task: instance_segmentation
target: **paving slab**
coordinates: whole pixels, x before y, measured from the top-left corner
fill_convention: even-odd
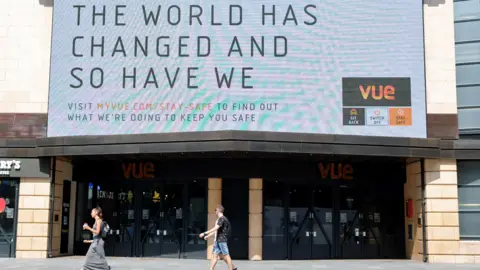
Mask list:
[[[399,270],[436,269],[447,269],[451,270],[460,269],[464,270],[475,269],[480,269],[480,265],[456,264],[427,264],[405,260],[357,260],[352,261],[336,260],[329,260],[327,261],[262,261],[258,262],[246,261],[234,261],[239,270],[247,269],[252,270],[259,270],[276,269],[280,270],[295,269],[323,269],[346,270],[365,270],[380,269]],[[107,258],[113,270],[128,270],[172,269],[193,270],[209,269],[209,262],[206,260],[189,260],[169,259],[147,258]],[[62,258],[42,259],[0,259],[0,269],[26,269],[30,270],[43,269],[52,269],[61,270],[80,269],[84,261],[84,257],[60,257]],[[228,269],[224,262],[218,262],[216,269],[221,270]]]

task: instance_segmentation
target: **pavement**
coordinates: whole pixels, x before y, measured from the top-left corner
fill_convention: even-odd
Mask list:
[[[451,270],[460,269],[464,270],[475,269],[480,269],[480,265],[452,264],[427,264],[405,260],[390,261],[380,260],[371,260],[349,261],[330,260],[328,261],[262,261],[258,262],[246,261],[234,261],[239,270],[247,269],[252,270],[283,269],[323,269],[346,270],[363,270],[380,269],[399,270],[436,269],[447,269]],[[209,269],[209,262],[206,260],[193,260],[138,258],[107,258],[113,270],[120,269],[138,270],[161,269],[171,269],[194,270]],[[79,270],[83,263],[85,257],[62,257],[64,258],[42,259],[0,259],[0,269],[26,269],[30,270],[41,269],[52,269],[61,270],[74,269]],[[221,270],[228,269],[224,262],[218,262],[216,269]]]

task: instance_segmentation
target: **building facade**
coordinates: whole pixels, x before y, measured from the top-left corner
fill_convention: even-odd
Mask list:
[[[153,100],[160,97],[145,92],[148,87],[173,85],[177,75],[190,78],[181,82],[182,87],[194,92],[193,70],[154,75],[146,68],[144,77],[137,77],[129,63],[140,65],[155,61],[118,60],[114,54],[127,58],[128,49],[137,56],[148,55],[147,42],[158,57],[168,48],[180,54],[187,45],[181,41],[160,47],[138,34],[134,42],[122,43],[118,38],[126,29],[131,7],[78,5],[71,7],[48,0],[1,1],[0,11],[0,203],[0,257],[39,258],[85,254],[88,246],[82,242],[90,237],[81,230],[83,222],[91,222],[89,212],[92,207],[101,206],[112,229],[106,241],[107,256],[139,257],[210,258],[213,243],[198,238],[198,234],[215,225],[215,205],[223,204],[234,229],[230,242],[233,259],[271,260],[407,258],[433,263],[480,263],[479,221],[477,195],[480,158],[475,90],[480,88],[480,48],[477,27],[480,21],[480,3],[476,0],[424,0],[422,5],[407,1],[378,1],[377,5],[388,5],[392,13],[406,19],[381,22],[389,29],[353,20],[340,23],[337,18],[349,18],[362,2],[352,0],[343,5],[333,5],[327,20],[323,30],[309,30],[298,34],[301,44],[314,44],[313,48],[298,46],[292,52],[325,53],[322,67],[304,56],[299,64],[265,58],[265,64],[242,62],[264,70],[271,66],[299,69],[303,80],[333,89],[338,85],[327,77],[316,80],[310,70],[320,70],[326,74],[347,62],[352,68],[342,81],[344,87],[360,77],[395,77],[394,86],[403,89],[406,76],[413,87],[407,87],[411,97],[398,95],[385,107],[373,99],[365,101],[355,99],[346,87],[341,98],[321,92],[325,103],[315,104],[318,93],[286,74],[264,83],[262,95],[245,97],[245,92],[235,92],[239,101],[229,103],[247,112],[252,104],[271,111],[285,99],[298,105],[291,114],[285,114],[283,122],[271,115],[264,115],[260,125],[253,123],[254,113],[232,114],[234,121],[210,126],[196,115],[183,116],[194,126],[179,124],[141,124],[140,117],[154,121],[156,116],[136,114],[131,125],[105,123],[125,120],[118,107],[145,106],[136,101],[137,95],[144,95]],[[92,121],[90,112],[74,113],[64,119],[58,116],[69,111],[90,110],[89,105],[108,112],[109,107],[99,99],[109,100],[117,94],[90,91],[112,82],[108,68],[123,67],[123,84],[143,84],[109,115],[113,120]],[[237,5],[224,10],[230,17],[215,19],[213,4],[211,9],[193,5],[186,14],[176,5],[167,12],[178,12],[178,17],[167,15],[169,27],[180,23],[180,14],[186,15],[188,25],[204,19],[212,27],[221,23],[240,24]],[[313,6],[302,6],[304,18],[295,7],[279,4],[282,23],[316,25]],[[197,52],[186,48],[183,54],[208,55],[201,47],[229,34],[226,30],[208,31],[198,26]],[[194,110],[222,111],[223,107],[211,108],[208,101],[219,97],[208,92],[203,96],[183,92],[200,106]],[[299,86],[307,90],[267,102],[275,89]],[[341,115],[344,127],[316,125],[326,119],[314,114],[327,111],[325,115]],[[349,129],[348,125],[389,125],[393,122],[402,127],[378,127],[377,131]],[[170,59],[185,69],[195,64],[212,68],[211,60],[184,62]],[[365,118],[372,106],[379,106],[378,113],[389,112],[387,119]],[[244,91],[252,91],[247,80],[249,69],[244,69],[240,82]],[[275,56],[281,56],[280,45],[287,37],[275,38]],[[155,22],[155,14],[139,11],[136,16]],[[251,44],[252,55],[261,51],[263,40]],[[275,10],[260,9],[265,19],[272,20]],[[391,70],[386,64],[378,69],[368,66],[377,61],[396,66]],[[405,47],[384,40],[401,36]],[[111,58],[100,67],[94,55]],[[336,100],[343,101],[342,109],[327,107]],[[395,91],[383,86],[382,96],[394,95]],[[319,39],[314,42],[302,38],[306,32]],[[213,47],[213,54],[226,46],[221,42]],[[71,92],[58,90],[66,80]],[[240,45],[233,44],[229,52],[238,53]],[[357,33],[367,36],[366,41],[358,41]],[[268,37],[269,31],[258,28],[258,32]],[[377,12],[381,7],[368,7],[369,12]],[[252,121],[250,125],[236,125],[241,121]],[[172,93],[161,98],[180,98]],[[393,36],[392,25],[401,30]],[[331,40],[334,33],[345,33]],[[260,73],[267,79],[274,74]],[[353,25],[341,29],[334,25]],[[75,103],[65,103],[75,96]],[[212,17],[201,17],[202,11]],[[204,77],[206,82],[216,77]]]

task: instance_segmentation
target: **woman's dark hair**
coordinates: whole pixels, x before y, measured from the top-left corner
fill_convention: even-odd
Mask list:
[[[101,207],[99,206],[98,206],[94,208],[96,210],[97,216],[99,216],[101,219],[103,216],[103,212]]]

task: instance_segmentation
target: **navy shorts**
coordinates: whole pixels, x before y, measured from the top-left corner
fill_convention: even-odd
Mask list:
[[[217,242],[215,241],[213,245],[213,254],[218,255],[229,255],[229,251],[228,246],[226,242]]]

